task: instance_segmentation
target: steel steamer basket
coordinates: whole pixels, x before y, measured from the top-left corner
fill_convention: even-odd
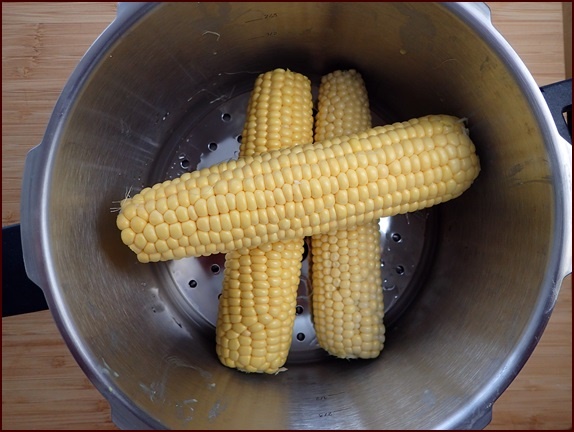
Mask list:
[[[551,314],[563,278],[571,272],[571,146],[559,135],[550,111],[527,68],[492,25],[486,5],[469,3],[120,3],[117,18],[93,44],[65,85],[41,143],[27,156],[22,197],[22,234],[27,275],[42,288],[59,328],[81,368],[110,403],[114,422],[121,428],[262,429],[351,429],[482,428],[489,422],[493,403],[512,381],[531,354]],[[459,198],[427,210],[380,220],[387,334],[385,350],[377,360],[344,361],[328,357],[316,344],[309,308],[308,258],[304,259],[292,348],[285,372],[276,375],[246,374],[221,366],[215,354],[214,327],[225,259],[222,255],[143,265],[122,242],[115,224],[117,200],[154,183],[237,156],[247,100],[257,74],[279,67],[306,74],[317,85],[320,76],[336,69],[357,68],[366,80],[374,122],[380,124],[431,114],[448,114],[466,118],[483,167],[473,186]]]

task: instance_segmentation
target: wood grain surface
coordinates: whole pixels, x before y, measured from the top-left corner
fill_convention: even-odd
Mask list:
[[[26,153],[41,140],[59,94],[77,63],[95,39],[115,17],[116,3],[108,2],[88,3],[2,3],[2,226],[18,223],[22,174]],[[85,376],[67,349],[48,311],[2,319],[2,429],[117,429],[111,420],[108,404]],[[540,342],[520,374],[494,405],[493,419],[487,429],[572,429],[572,280],[570,275],[564,281],[554,313]],[[570,77],[571,57],[565,61],[563,17],[568,19],[571,36],[571,12],[563,15],[563,4],[556,2],[537,2],[525,3],[489,2],[493,23],[519,54],[540,86]]]

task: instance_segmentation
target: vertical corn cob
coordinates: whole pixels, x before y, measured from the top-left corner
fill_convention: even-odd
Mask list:
[[[242,248],[226,254],[223,289],[219,305],[219,312],[216,328],[216,352],[224,365],[247,372],[277,373],[286,361],[291,343],[303,248],[303,237],[294,240],[266,243],[254,248]],[[312,142],[313,126],[312,98],[310,81],[304,76],[293,72],[279,69],[258,76],[251,96],[240,148],[240,158],[295,145]]]
[[[380,218],[419,210],[456,198],[469,188],[480,172],[479,159],[463,122],[455,117],[444,115],[431,115],[400,123],[372,128],[359,134],[267,152],[212,166],[144,189],[133,197],[123,200],[116,224],[121,232],[121,239],[137,256],[140,262],[162,261],[192,256],[205,256],[278,241],[292,240],[368,223]]]
[[[331,354],[341,358],[373,358],[378,356],[383,347],[385,330],[383,323],[384,309],[380,268],[380,235],[378,219],[365,224],[311,237],[312,265],[311,269],[313,320],[319,345]],[[371,118],[367,93],[362,77],[355,70],[337,71],[323,77],[319,88],[318,107],[315,130],[315,142],[365,131],[371,127]]]

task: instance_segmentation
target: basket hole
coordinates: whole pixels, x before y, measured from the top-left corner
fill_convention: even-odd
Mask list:
[[[231,119],[232,118],[230,114],[228,113],[223,113],[221,117],[222,121],[227,122],[229,122]]]
[[[217,264],[212,264],[210,268],[213,274],[218,274],[220,271],[220,266]]]
[[[300,315],[302,314],[304,310],[303,306],[299,305],[297,305],[296,308],[296,315]]]
[[[405,270],[403,266],[401,265],[397,265],[395,269],[397,274],[402,275],[405,273]]]
[[[305,334],[303,333],[299,333],[296,335],[296,339],[299,341],[304,341],[305,339]]]
[[[391,238],[394,242],[398,243],[402,241],[402,237],[401,234],[397,233],[393,233],[391,236]]]
[[[237,142],[241,144],[242,140],[242,135],[238,135],[236,138]]]
[[[210,142],[208,145],[208,150],[212,152],[217,150],[218,146],[217,143],[213,142]]]
[[[185,159],[180,162],[180,164],[181,168],[185,169],[189,169],[190,165],[190,164],[189,160]]]
[[[190,288],[196,288],[198,285],[197,281],[195,280],[190,280],[188,284]]]

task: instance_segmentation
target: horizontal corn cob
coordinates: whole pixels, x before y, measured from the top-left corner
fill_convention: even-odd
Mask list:
[[[313,236],[311,240],[312,263],[311,270],[313,321],[319,345],[332,355],[342,358],[375,358],[381,353],[385,338],[385,328],[383,324],[384,308],[380,267],[381,258],[379,221],[375,220],[364,225]],[[333,72],[322,78],[319,92],[315,131],[315,142],[364,131],[371,127],[371,117],[367,92],[361,75],[354,70]]]
[[[223,287],[216,326],[216,352],[222,364],[247,372],[277,373],[286,362],[292,337],[304,239],[297,239],[263,244],[254,248],[243,248],[226,253]],[[295,72],[277,69],[258,76],[250,98],[240,149],[240,157],[248,156],[293,145],[311,142],[313,137],[313,102],[309,78]]]
[[[172,260],[189,256],[205,256],[282,240],[291,240],[364,224],[379,218],[419,210],[457,197],[470,187],[479,172],[479,160],[462,121],[455,117],[443,115],[432,115],[401,123],[373,128],[359,134],[273,151],[218,164],[153,186],[121,202],[121,209],[116,221],[123,241],[137,256],[140,262]]]

